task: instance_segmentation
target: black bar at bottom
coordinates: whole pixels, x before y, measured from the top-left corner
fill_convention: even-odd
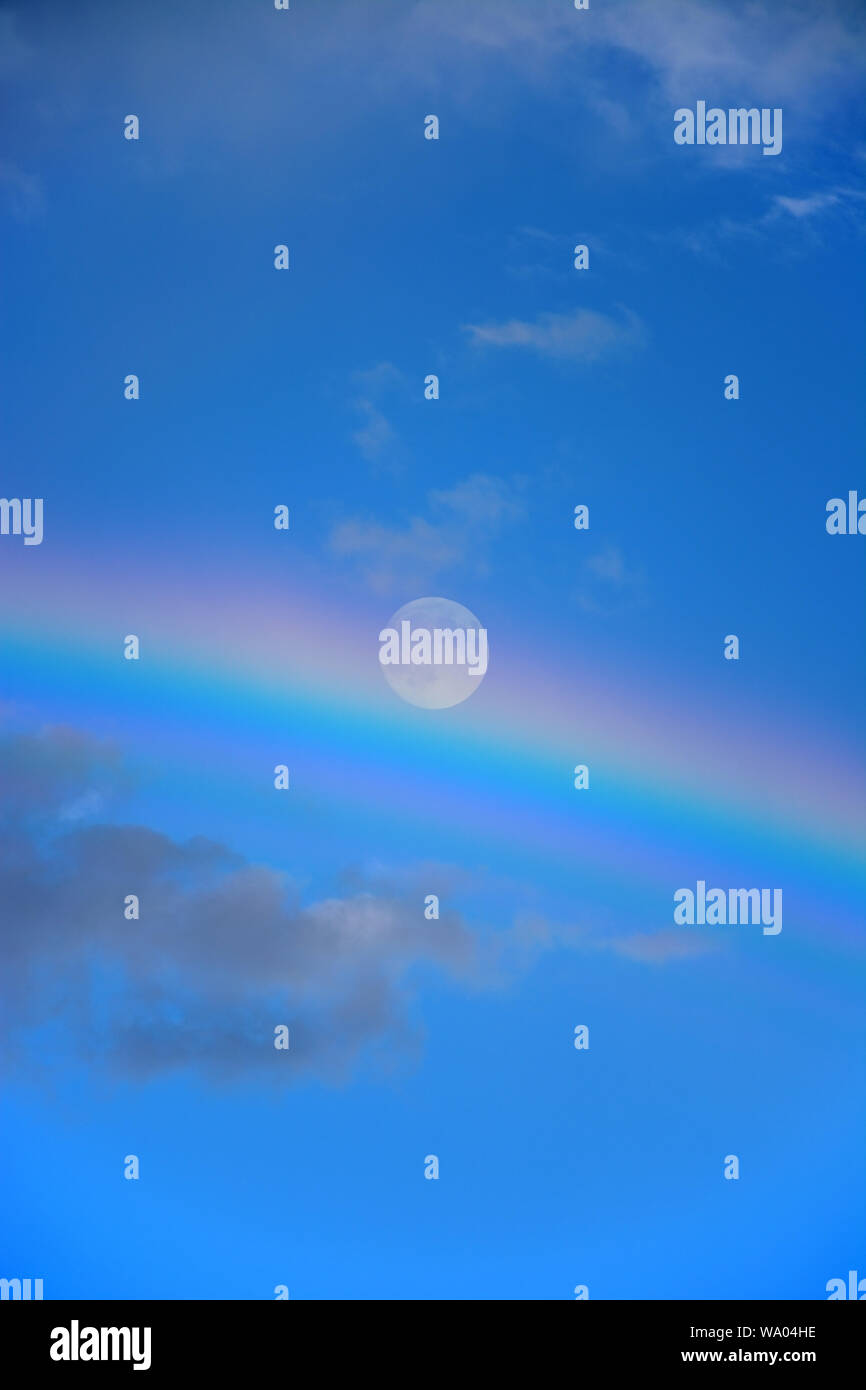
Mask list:
[[[512,1375],[521,1373],[515,1354],[533,1359],[535,1380],[545,1380],[558,1351],[575,1372],[591,1358],[594,1371],[638,1371],[645,1375],[704,1366],[807,1366],[824,1377],[857,1367],[865,1324],[861,1314],[839,1301],[681,1301],[576,1301],[566,1306],[538,1303],[524,1305],[478,1302],[398,1303],[397,1323],[384,1309],[395,1305],[372,1302],[288,1302],[142,1301],[0,1302],[0,1353],[4,1370],[15,1364],[18,1379],[38,1371],[56,1376],[140,1373],[154,1380],[190,1371],[206,1386],[208,1374],[222,1379],[237,1373],[311,1374],[294,1361],[301,1350],[314,1357],[317,1374],[344,1362],[356,1372],[398,1370],[412,1382],[417,1371],[433,1372],[440,1357],[443,1372],[451,1375],[468,1358],[485,1362],[487,1377],[502,1361]],[[508,1308],[506,1323],[499,1322],[502,1307]]]

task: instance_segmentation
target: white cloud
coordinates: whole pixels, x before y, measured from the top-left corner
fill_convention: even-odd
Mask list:
[[[719,940],[707,934],[699,934],[666,929],[650,933],[635,933],[622,937],[613,937],[601,944],[604,948],[628,959],[647,964],[661,964],[673,960],[687,959],[719,949]]]
[[[355,405],[364,417],[364,425],[353,433],[352,438],[367,461],[378,461],[388,447],[395,442],[396,436],[390,423],[378,407],[371,400],[360,398]]]
[[[646,334],[640,319],[631,310],[621,309],[619,318],[585,308],[579,308],[569,313],[542,313],[534,321],[514,320],[465,325],[465,330],[471,334],[473,345],[501,348],[522,348],[561,360],[590,363],[617,351],[643,345]]]
[[[811,216],[829,207],[836,205],[840,200],[838,195],[834,193],[820,193],[801,198],[796,198],[778,195],[774,199],[774,204],[788,212],[798,219]]]
[[[357,561],[369,585],[377,592],[388,593],[427,589],[443,572],[471,563],[480,571],[484,569],[490,542],[502,527],[518,519],[523,510],[520,495],[520,479],[512,482],[482,474],[473,474],[448,491],[431,491],[427,497],[432,519],[414,516],[403,527],[353,519],[339,524],[331,534],[331,549],[336,555]]]
[[[646,601],[646,580],[644,571],[628,567],[621,549],[614,545],[607,545],[604,549],[588,557],[584,563],[582,588],[576,594],[577,602],[584,611],[606,617],[644,605]]]
[[[866,59],[863,10],[842,0],[810,4],[803,0],[756,0],[736,7],[724,0],[627,0],[595,6],[589,13],[577,13],[563,0],[533,0],[533,4],[485,0],[447,6],[436,0],[424,0],[406,8],[401,39],[429,58],[440,49],[454,61],[471,54],[476,62],[486,53],[511,63],[549,85],[555,66],[573,83],[576,66],[590,76],[598,67],[600,47],[634,59],[665,100],[688,104],[693,97],[716,95],[723,106],[729,92],[738,98],[749,92],[764,105],[783,100],[796,101],[805,114],[821,115],[845,90],[856,90]],[[613,121],[630,129],[629,112],[623,108],[612,113]]]
[[[391,362],[379,362],[372,368],[355,372],[352,379],[362,392],[352,403],[362,418],[362,423],[352,434],[353,441],[368,462],[376,464],[386,461],[393,464],[399,452],[399,440],[396,432],[381,407],[381,397],[391,389],[404,383],[402,375]]]
[[[5,12],[0,19],[0,67],[11,67],[33,118],[19,134],[24,143],[44,152],[54,123],[89,119],[92,90],[137,91],[148,115],[149,161],[141,175],[178,174],[191,160],[199,170],[209,150],[213,168],[228,152],[271,166],[263,153],[276,130],[304,130],[303,153],[355,137],[359,104],[374,113],[387,103],[447,91],[448,103],[494,126],[512,107],[521,84],[543,90],[545,100],[568,103],[565,130],[587,113],[594,121],[591,149],[606,159],[599,133],[608,132],[620,153],[667,128],[673,108],[697,97],[762,105],[787,104],[802,127],[817,124],[859,92],[864,66],[863,8],[837,0],[755,0],[735,7],[726,0],[602,0],[583,14],[563,0],[377,0],[376,6],[333,0],[293,8],[291,24],[264,5],[212,5],[204,27],[196,6],[126,6],[116,24],[111,6],[59,7],[48,30],[22,4],[14,26]],[[29,161],[31,149],[20,147],[18,156]]]
[[[722,217],[697,228],[667,231],[661,239],[668,243],[675,241],[697,255],[719,258],[725,243],[748,242],[780,245],[780,236],[786,224],[796,233],[799,224],[799,236],[786,238],[782,244],[786,251],[796,254],[804,248],[820,244],[824,223],[832,220],[834,229],[845,227],[855,232],[863,231],[863,205],[866,195],[862,190],[846,186],[838,186],[802,196],[775,195],[763,211],[749,218]]]
[[[14,217],[21,222],[28,223],[43,212],[45,202],[42,179],[37,175],[27,173],[12,161],[0,159],[0,186]]]
[[[727,3],[697,3],[693,0],[630,0],[625,4],[605,6],[594,34],[600,40],[640,59],[654,74],[668,100],[689,103],[692,97],[705,96],[725,104],[729,92],[732,96],[749,95],[763,105],[789,99],[804,107],[821,93],[829,99],[838,83],[853,85],[864,63],[864,29],[862,18],[851,7],[828,0],[819,5],[804,4],[799,0],[764,2],[735,7]]]

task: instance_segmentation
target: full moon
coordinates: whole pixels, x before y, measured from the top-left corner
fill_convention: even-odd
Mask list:
[[[440,709],[452,707],[466,700],[476,690],[484,678],[483,674],[471,674],[469,664],[432,663],[428,664],[382,664],[381,669],[387,682],[400,698],[415,706],[428,709]],[[441,597],[427,597],[408,602],[393,615],[387,626],[400,634],[402,622],[409,621],[412,630],[425,629],[429,632],[443,629],[482,632],[482,624],[468,609],[452,600]]]

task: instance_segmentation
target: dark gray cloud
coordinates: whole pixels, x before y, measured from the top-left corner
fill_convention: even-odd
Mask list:
[[[424,1038],[412,1001],[422,974],[436,969],[465,990],[507,988],[549,950],[609,951],[650,966],[681,959],[705,948],[669,930],[623,935],[608,928],[555,924],[543,916],[518,914],[507,927],[469,927],[460,914],[443,906],[439,920],[424,919],[425,894],[485,896],[484,876],[450,865],[344,867],[338,895],[303,904],[289,875],[248,861],[223,845],[199,836],[181,843],[149,827],[100,822],[95,819],[130,788],[118,750],[67,728],[0,737],[0,1036],[3,1064],[17,1075],[50,1074],[58,1052],[107,1074],[139,1080],[190,1067],[218,1081],[251,1080],[285,1085],[309,1075],[340,1083],[366,1064],[398,1070],[416,1060]],[[274,1027],[282,1023],[291,1029],[290,1053],[273,1049]],[[130,893],[140,898],[140,919],[126,920],[123,902]]]
[[[64,1050],[122,1075],[142,1076],[192,1065],[219,1078],[255,1074],[284,1081],[310,1071],[337,1079],[353,1070],[367,1050],[399,1061],[411,1056],[420,1039],[411,1017],[412,974],[419,967],[438,967],[450,976],[480,983],[486,974],[476,939],[457,914],[444,910],[438,922],[423,919],[423,898],[404,883],[391,892],[356,881],[346,894],[301,906],[286,874],[247,862],[222,845],[200,838],[181,843],[144,826],[77,822],[124,786],[121,762],[115,751],[66,729],[0,739],[0,900],[3,906],[0,930],[4,965],[0,985],[6,1056],[20,1065],[39,1054],[29,1030],[48,1025]],[[273,1048],[273,1029],[287,1023],[293,1043],[288,1057]],[[140,920],[125,920],[123,901],[132,892],[141,900]]]

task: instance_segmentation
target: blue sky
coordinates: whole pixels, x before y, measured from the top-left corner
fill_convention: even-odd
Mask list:
[[[1,536],[0,686],[5,983],[1,1273],[44,1279],[46,1297],[270,1298],[279,1283],[295,1298],[566,1299],[583,1283],[593,1298],[824,1298],[826,1281],[863,1266],[863,537],[826,534],[826,501],[866,487],[863,471],[863,22],[859,6],[823,4],[503,3],[198,3],[125,6],[0,5],[5,123],[0,195],[6,249],[2,495],[45,498],[43,545]],[[490,670],[469,702],[441,712],[404,706],[380,677],[376,635],[399,606],[441,593],[475,612],[490,631]],[[784,929],[674,927],[673,891],[697,881],[784,889]],[[673,111],[697,103],[783,108],[783,151],[675,146]],[[143,896],[138,924],[116,910],[128,891]],[[297,1040],[284,1056],[269,1041],[281,1021]],[[273,766],[291,764],[292,792],[273,791]],[[139,664],[121,659],[128,632],[143,640]],[[424,922],[423,898],[438,892],[443,918]],[[575,763],[591,766],[590,791],[572,789]],[[275,504],[291,507],[291,531],[273,531]],[[740,635],[740,661],[722,659],[725,634]],[[141,377],[141,400],[123,400],[128,372]],[[590,506],[590,530],[572,528],[575,504]],[[140,141],[122,138],[127,114],[140,116]],[[140,1156],[141,1180],[123,1180],[128,1153]],[[573,269],[575,244],[589,246],[590,270]],[[440,376],[440,400],[423,399],[427,373]],[[590,1026],[589,1051],[571,1046],[578,1023]],[[740,1156],[740,1180],[721,1176],[729,1153]],[[723,399],[727,374],[739,375],[740,400]],[[290,246],[291,270],[272,266],[279,243]]]

